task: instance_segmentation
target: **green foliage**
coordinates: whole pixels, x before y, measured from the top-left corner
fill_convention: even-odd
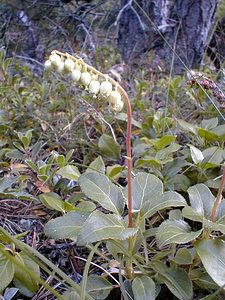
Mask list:
[[[187,273],[184,269],[171,267],[169,268],[165,266],[162,262],[154,261],[153,260],[152,265],[153,269],[158,273],[158,280],[162,283],[166,284],[169,289],[178,299],[185,300],[189,300],[193,299],[192,281]]]
[[[225,256],[224,257],[225,250],[225,246],[224,241],[217,239],[218,240],[207,239],[209,240],[204,239],[206,240],[201,240],[196,242],[195,245],[196,250],[201,259],[204,266],[206,270],[213,280],[220,286],[224,286],[225,282],[224,276],[225,268],[224,270]]]
[[[122,192],[121,188],[111,182],[108,178],[108,177],[102,174],[98,174],[89,172],[86,174],[84,174],[80,177],[79,182],[82,191],[86,196],[95,201],[99,203],[104,208],[117,214],[122,214],[124,209],[124,201]]]
[[[201,234],[202,230],[200,230],[196,232],[191,232],[191,229],[189,225],[185,221],[181,220],[177,220],[169,221],[171,220],[167,220],[163,222],[162,222],[158,229],[156,236],[158,247],[162,247],[166,245],[174,243],[177,244],[184,244],[189,242],[195,239]]]
[[[138,278],[138,277],[133,280],[132,285],[132,290],[134,295],[134,299],[143,300],[154,300],[156,296],[155,288],[155,284],[153,280],[149,277],[145,276],[143,276]]]

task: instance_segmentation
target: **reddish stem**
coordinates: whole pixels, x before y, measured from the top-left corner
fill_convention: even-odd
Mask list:
[[[132,215],[132,157],[131,142],[131,138],[132,116],[132,110],[129,98],[126,92],[120,84],[107,75],[107,80],[112,83],[115,87],[117,87],[123,97],[125,101],[127,112],[127,127],[126,148],[126,153],[127,151],[126,160],[128,174],[127,177],[128,199],[128,227],[132,227],[133,226]],[[76,58],[67,53],[63,53],[59,51],[53,49],[52,53],[56,53],[66,58],[69,57],[76,62],[80,62],[79,63],[84,65],[88,69],[86,70],[92,71],[100,76],[105,77],[106,79],[106,75],[97,70],[93,67],[85,63],[82,59],[77,56]]]
[[[128,217],[129,221],[128,223],[128,227],[132,227],[133,226],[132,219],[132,159],[131,140],[131,136],[132,116],[132,112],[131,105],[127,94],[124,90],[125,102],[126,100],[127,114],[127,118],[128,116],[127,123],[127,128],[126,147],[127,155],[126,160],[128,172],[127,178],[128,184],[127,182],[128,194]]]
[[[219,188],[217,196],[213,206],[212,211],[210,218],[211,223],[212,222],[216,221],[215,220],[217,209],[220,203],[222,198],[222,194],[225,184],[225,166],[223,169],[223,173],[221,182]]]

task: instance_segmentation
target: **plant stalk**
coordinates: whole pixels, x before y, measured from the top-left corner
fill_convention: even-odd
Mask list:
[[[133,225],[132,214],[132,185],[131,181],[132,177],[132,160],[131,139],[132,115],[132,110],[129,98],[126,92],[121,85],[109,76],[100,72],[93,67],[87,64],[83,61],[83,59],[78,56],[75,57],[67,53],[63,53],[57,50],[53,50],[52,53],[55,53],[66,58],[69,57],[74,61],[79,63],[85,65],[87,71],[91,71],[96,74],[107,79],[110,82],[118,89],[122,96],[125,102],[127,111],[127,127],[126,148],[126,160],[128,175],[127,174],[128,202],[128,227],[132,227]]]
[[[120,93],[122,97],[125,102],[127,113],[127,126],[126,149],[126,154],[127,176],[127,194],[128,204],[127,202],[128,210],[128,227],[131,228],[133,227],[132,203],[132,155],[131,140],[132,118],[132,110],[129,98],[126,92],[120,84],[119,84],[109,76],[104,74],[97,70],[93,67],[85,63],[81,58],[77,56],[75,57],[67,53],[62,53],[56,50],[51,53],[55,53],[66,58],[70,57],[74,61],[79,63],[85,66],[85,70],[90,71],[102,77],[112,83]],[[129,280],[133,278],[133,269],[132,258],[128,257],[126,259],[126,263],[125,267],[126,271],[126,276]],[[135,240],[132,236],[128,240],[128,252],[132,257],[132,253]]]
[[[221,182],[219,188],[217,196],[213,206],[211,214],[210,219],[211,222],[215,222],[216,214],[217,210],[222,198],[222,194],[225,184],[225,167],[223,167],[223,173]]]

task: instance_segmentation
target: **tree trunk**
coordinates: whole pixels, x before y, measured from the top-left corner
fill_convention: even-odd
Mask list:
[[[144,12],[149,10],[148,0],[137,0],[137,3],[141,6],[139,7],[133,3],[130,5],[128,0],[121,0],[121,8],[120,12],[118,16],[119,20],[118,43],[119,49],[125,62],[132,60],[141,53],[146,50],[146,48],[149,43],[150,27],[148,21]]]
[[[195,68],[199,66],[206,48],[208,34],[212,24],[218,3],[218,0],[139,0],[135,1],[121,0],[121,8],[119,18],[119,22],[118,43],[123,59],[127,62],[139,56],[146,51],[153,49],[155,54],[164,62],[167,67],[171,67],[171,61],[174,61],[173,68],[175,74],[180,73],[184,71],[185,67],[191,68]],[[177,55],[174,55],[174,49]]]
[[[225,17],[223,17],[218,21],[217,22],[216,27],[209,44],[207,48],[207,55],[210,57],[214,64],[217,70],[218,70],[223,66],[225,55]]]

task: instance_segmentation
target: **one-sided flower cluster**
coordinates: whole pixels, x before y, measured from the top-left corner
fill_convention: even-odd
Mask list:
[[[118,91],[118,87],[110,82],[108,76],[101,73],[85,63],[81,58],[72,56],[67,53],[61,53],[53,50],[48,60],[46,60],[44,65],[46,69],[52,69],[59,73],[64,74],[69,74],[73,82],[78,83],[84,88],[91,94],[95,97],[108,101],[110,106],[114,111],[118,112],[122,110],[124,103],[121,96],[120,92]]]

